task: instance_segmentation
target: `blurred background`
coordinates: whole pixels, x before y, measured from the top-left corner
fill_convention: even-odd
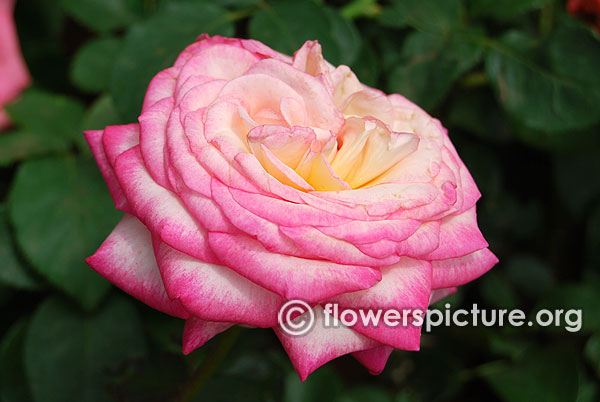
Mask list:
[[[388,0],[323,1],[199,0],[17,0],[15,16],[22,49],[34,84],[6,109],[15,124],[0,137],[0,402],[188,401],[396,401],[568,401],[591,402],[599,400],[600,343],[600,1],[518,0]],[[94,252],[119,219],[82,135],[83,130],[136,121],[146,85],[156,72],[171,65],[177,54],[203,32],[257,39],[284,53],[292,53],[306,40],[318,38],[330,63],[350,65],[363,83],[407,96],[443,122],[483,194],[478,210],[481,229],[501,262],[481,279],[463,287],[448,299],[453,308],[522,308],[530,319],[540,308],[583,308],[583,328],[574,334],[559,327],[439,327],[423,335],[421,352],[394,351],[383,374],[373,377],[350,356],[342,357],[316,371],[302,385],[272,330],[232,329],[185,358],[181,353],[182,322],[151,309],[122,293],[88,268],[83,259]]]

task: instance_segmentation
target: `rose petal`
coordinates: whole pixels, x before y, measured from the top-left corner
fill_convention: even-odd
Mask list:
[[[155,183],[143,164],[139,146],[137,146],[120,155],[117,159],[115,171],[118,179],[130,205],[136,216],[154,233],[159,235],[163,241],[174,248],[203,261],[212,262],[216,260],[206,241],[206,231],[195,222],[193,218],[186,210],[176,195]]]
[[[329,298],[335,295],[351,291],[369,288],[381,279],[380,272],[375,269],[359,266],[342,265],[320,260],[304,259],[281,254],[271,253],[256,241],[244,236],[238,236],[222,233],[209,233],[209,242],[211,247],[219,257],[223,263],[260,286],[279,294],[289,300],[294,299],[300,299],[310,302],[315,302]]]
[[[186,321],[183,334],[183,353],[186,355],[205,344],[209,340],[220,333],[225,331],[234,325],[233,324],[224,322],[211,322],[202,320],[195,317],[192,317]]]
[[[374,341],[342,325],[336,328],[324,327],[324,312],[322,306],[315,306],[313,310],[315,317],[315,324],[311,331],[302,336],[293,336],[288,334],[279,327],[274,328],[276,333],[298,374],[303,382],[315,369],[336,358],[349,353],[373,348],[379,345]],[[308,312],[294,319],[299,320],[305,319]]]
[[[377,375],[381,373],[385,367],[386,363],[394,348],[387,346],[381,346],[366,350],[352,353],[352,356],[357,359],[360,363],[366,367],[372,375]]]
[[[432,261],[433,271],[432,288],[437,289],[459,286],[469,282],[479,277],[492,268],[498,262],[497,258],[489,249],[485,248],[461,257]]]
[[[158,238],[153,239],[156,258],[165,286],[170,297],[179,299],[189,312],[202,320],[234,323],[250,325],[260,327],[271,327],[277,325],[277,315],[280,307],[284,302],[283,298],[259,286],[226,267],[199,261],[168,246]]]
[[[117,179],[112,166],[110,165],[103,146],[102,141],[103,131],[99,130],[100,131],[86,131],[84,134],[95,160],[106,183],[116,208],[126,212],[130,210],[124,194]]]
[[[169,298],[165,290],[153,252],[150,232],[146,228],[137,218],[126,214],[94,255],[85,260],[96,272],[126,292],[152,307],[158,310],[180,318],[188,318],[189,314],[176,298]]]

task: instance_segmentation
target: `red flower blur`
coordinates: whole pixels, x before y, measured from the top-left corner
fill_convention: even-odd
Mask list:
[[[567,6],[567,10],[571,15],[579,17],[595,28],[600,35],[600,0],[569,0]]]

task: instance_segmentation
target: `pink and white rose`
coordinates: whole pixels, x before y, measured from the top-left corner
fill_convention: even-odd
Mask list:
[[[278,325],[278,310],[287,300],[300,299],[309,303],[319,317],[324,303],[333,301],[346,308],[426,308],[429,304],[488,271],[497,261],[479,230],[474,209],[480,193],[440,122],[399,94],[388,95],[360,83],[348,66],[334,67],[323,59],[319,43],[308,41],[290,58],[256,41],[203,35],[181,53],[173,66],[157,74],[149,86],[138,123],[86,132],[86,137],[118,208],[126,215],[95,254],[87,260],[96,271],[117,286],[156,309],[186,320],[183,339],[183,353],[189,353],[217,334],[234,325],[273,328],[302,379],[329,360],[350,353],[373,373],[381,373],[392,349],[419,350],[420,328],[359,327],[319,328],[301,337],[288,336]]]
[[[14,10],[15,0],[0,0],[0,130],[6,128],[10,123],[9,117],[3,109],[5,105],[14,100],[30,83],[30,76],[21,53],[20,47],[13,15]]]

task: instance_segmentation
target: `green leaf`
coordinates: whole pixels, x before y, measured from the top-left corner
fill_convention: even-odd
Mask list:
[[[341,394],[342,388],[342,383],[335,371],[328,366],[324,366],[313,373],[302,383],[296,373],[289,373],[285,379],[285,385],[283,402],[327,402],[335,400]]]
[[[11,131],[0,136],[0,166],[7,166],[30,157],[56,152],[64,151],[68,148],[68,144],[63,140],[26,131]]]
[[[19,127],[37,134],[64,139],[71,139],[80,134],[79,129],[84,109],[83,105],[78,101],[69,97],[33,89],[24,93],[16,103],[6,106],[6,110],[15,124]]]
[[[42,402],[58,402],[73,401],[84,402],[111,401],[105,390],[105,370],[124,360],[140,357],[146,350],[141,324],[137,311],[129,301],[120,296],[110,298],[107,304],[93,315],[82,314],[58,298],[51,298],[44,302],[34,314],[25,339],[25,367],[35,401]]]
[[[138,0],[61,0],[61,3],[66,12],[81,23],[96,31],[104,32],[128,26],[140,17],[142,9],[142,1]]]
[[[486,58],[486,71],[504,108],[517,119],[529,128],[555,133],[588,127],[600,120],[600,80],[597,73],[600,69],[600,42],[594,40],[586,30],[560,28],[551,40],[548,46],[540,48],[534,39],[523,32],[511,31],[504,35],[498,43],[492,43]],[[548,59],[547,63],[542,61]]]
[[[565,312],[572,309],[581,310],[582,316],[580,333],[587,333],[600,331],[600,306],[597,302],[600,289],[597,283],[589,282],[579,284],[568,284],[555,288],[544,296],[537,304],[535,311],[539,311],[543,309],[553,310],[562,310]],[[564,313],[560,316],[561,322],[559,327],[554,326],[554,322],[549,326],[545,327],[546,330],[568,334],[566,328],[570,328],[576,329],[576,317],[571,315],[572,325],[567,324]]]
[[[531,11],[539,9],[552,1],[553,0],[472,0],[469,3],[471,13],[475,16],[488,16],[500,19],[508,19],[512,17],[518,16]]]
[[[17,130],[6,134],[0,137],[0,165],[7,165],[34,156],[67,150],[75,139],[81,136],[80,126],[84,110],[83,106],[77,101],[66,96],[49,93],[33,89],[25,92],[18,101],[6,106],[6,110],[16,126]]]
[[[10,218],[15,229],[17,243],[32,266],[52,284],[78,300],[86,308],[91,308],[96,305],[109,288],[109,284],[84,263],[84,259],[93,253],[117,222],[119,213],[115,209],[96,166],[91,160],[81,160],[70,157],[54,157],[24,163],[18,168],[9,197],[9,206]]]
[[[587,254],[589,257],[589,261],[590,261],[597,266],[600,266],[600,253],[597,251],[600,250],[600,206],[596,207],[590,218],[587,221],[587,239],[586,244]]]
[[[353,0],[344,5],[340,11],[340,12],[345,18],[352,19],[356,19],[362,17],[372,17],[377,15],[380,11],[380,7],[377,3],[377,0]]]
[[[150,81],[158,72],[171,66],[179,53],[202,33],[217,34],[231,36],[233,32],[232,15],[220,7],[208,3],[197,2],[193,3],[170,3],[159,13],[147,20],[132,27],[127,34],[120,52],[115,61],[113,66],[110,91],[118,111],[129,121],[136,120],[140,113],[145,92]]]
[[[591,336],[588,340],[585,347],[584,352],[584,356],[588,362],[594,369],[597,375],[600,376],[600,332]]]
[[[291,55],[303,45],[306,40],[318,40],[322,47],[324,57],[334,65],[352,63],[360,50],[360,37],[351,21],[343,19],[337,11],[326,8],[313,1],[299,0],[284,0],[275,2],[256,12],[250,21],[249,30],[251,38],[261,41],[279,51]]]
[[[522,361],[514,365],[503,363],[493,363],[484,367],[481,371],[483,376],[501,398],[507,402],[528,402],[536,400],[551,402],[558,402],[575,401],[578,389],[578,379],[577,360],[573,352],[557,348],[531,351],[523,357]]]
[[[28,324],[27,319],[21,319],[11,327],[2,340],[0,347],[0,400],[3,402],[27,402],[32,401],[31,393],[28,385],[23,362],[24,348],[24,340]]]
[[[117,125],[123,123],[121,118],[115,108],[114,103],[110,95],[103,95],[94,102],[87,111],[83,119],[82,128],[83,131],[92,130],[103,130],[106,126],[113,125]]]
[[[385,25],[393,27],[401,27],[408,25],[418,30],[437,33],[446,32],[459,25],[460,25],[462,9],[461,0],[393,0],[391,7],[389,7],[379,19]]]
[[[449,36],[445,36],[421,32],[414,32],[405,41],[399,61],[396,68],[388,75],[390,91],[402,94],[427,110],[433,109],[440,101],[444,99],[452,87],[453,83],[464,73],[470,69],[480,61],[482,56],[482,46],[473,39],[481,34],[477,30],[468,30],[470,31],[457,32]]]
[[[338,11],[332,8],[324,8],[331,24],[330,33],[338,50],[338,54],[329,59],[330,62],[336,65],[342,64],[349,65],[353,63],[357,58],[362,47],[360,34],[351,20],[343,17]]]
[[[39,287],[39,283],[29,271],[22,265],[17,256],[11,237],[11,233],[8,224],[6,209],[3,205],[0,205],[0,283],[16,288],[27,289],[35,289]]]
[[[351,67],[353,72],[354,72],[359,80],[366,85],[375,87],[377,85],[379,74],[379,65],[377,55],[371,46],[366,43],[363,43],[357,58]]]
[[[71,66],[70,77],[72,82],[82,90],[90,92],[100,92],[108,88],[110,79],[112,64],[120,49],[121,43],[119,39],[109,37],[96,39],[88,42],[81,48],[75,56]]]

